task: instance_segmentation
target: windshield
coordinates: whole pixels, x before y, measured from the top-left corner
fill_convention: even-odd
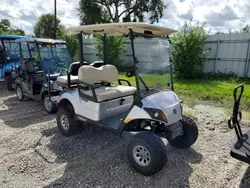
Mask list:
[[[142,79],[144,81],[148,88],[157,89],[170,89],[169,85],[170,83],[170,65],[169,67],[170,58],[169,41],[166,39],[155,38],[151,39],[138,38],[134,40],[135,50],[135,55],[138,61],[136,65],[137,69],[137,72]],[[144,84],[140,81],[139,85],[141,90],[142,90],[146,89]]]
[[[55,74],[59,73],[61,74],[65,74],[69,67],[72,62],[72,58],[67,48],[66,44],[62,44],[39,44],[39,50],[41,58],[42,63],[45,70],[47,72],[50,67],[50,72],[51,74]]]
[[[7,39],[3,39],[4,48],[6,55],[8,61],[10,62],[14,61],[18,61],[20,58],[19,43],[14,41],[15,40]]]

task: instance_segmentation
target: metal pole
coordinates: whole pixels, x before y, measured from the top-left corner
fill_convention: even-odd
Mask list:
[[[103,58],[104,64],[107,64],[107,41],[106,32],[103,37]]]
[[[170,68],[170,83],[171,81],[170,86],[172,91],[174,91],[174,86],[173,73],[173,69],[172,71],[173,67],[172,55],[171,48],[171,40],[169,36],[167,36],[167,38],[169,42],[169,54],[170,58],[169,62]]]
[[[54,39],[56,39],[57,27],[57,18],[56,11],[57,13],[56,8],[56,0],[54,0],[54,29],[55,29],[54,33],[55,31],[54,35]]]
[[[218,53],[220,45],[220,39],[218,39],[217,43],[216,52],[215,63],[214,64],[213,71],[215,74],[215,71],[217,63],[218,57]]]
[[[140,92],[139,77],[139,76],[136,69],[137,67],[136,68],[136,63],[138,63],[136,58],[135,55],[134,40],[134,33],[132,29],[130,29],[129,38],[130,38],[131,46],[132,53],[133,63],[133,68],[135,72],[135,77],[137,92],[137,96],[135,102],[139,107],[140,105],[141,99]]]
[[[78,36],[79,40],[80,52],[80,65],[82,66],[84,61],[83,50],[83,39],[82,32],[80,32]]]
[[[244,77],[247,78],[248,73],[249,69],[249,55],[250,55],[249,51],[250,43],[250,38],[248,41],[247,56],[245,68],[245,73]]]

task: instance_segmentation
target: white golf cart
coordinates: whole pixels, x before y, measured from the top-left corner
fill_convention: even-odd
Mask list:
[[[104,65],[99,67],[95,67],[88,65],[83,65],[83,53],[81,49],[81,61],[82,65],[78,70],[77,87],[68,84],[68,88],[60,95],[58,103],[57,122],[59,130],[66,136],[74,135],[81,121],[82,122],[95,125],[121,136],[123,131],[138,132],[130,142],[127,149],[128,162],[139,172],[144,175],[151,175],[160,171],[164,166],[167,161],[166,149],[164,143],[161,138],[167,139],[172,146],[178,148],[189,148],[194,144],[198,136],[198,129],[196,123],[188,117],[182,115],[182,103],[176,94],[172,91],[173,87],[172,67],[170,55],[170,42],[169,35],[175,32],[175,30],[153,25],[141,23],[113,23],[109,24],[103,24],[89,25],[70,28],[67,30],[80,33],[80,46],[82,46],[82,34],[103,34],[104,42],[107,35],[122,36],[129,37],[131,43],[131,47],[133,60],[133,67],[126,73],[126,77],[134,77],[136,87],[132,86],[129,80],[119,78],[118,70],[114,65],[108,64],[106,55],[104,53]],[[163,45],[162,62],[153,61],[153,66],[146,66],[136,58],[135,52],[134,41],[138,37],[144,37],[145,39],[152,40],[156,38],[160,38],[168,45]],[[58,77],[58,82],[64,84],[68,81],[66,77]],[[161,66],[161,73],[157,75],[157,68],[150,70],[148,69],[156,67]],[[166,84],[157,84],[158,80],[163,80]],[[104,43],[104,52],[106,52],[106,41]],[[154,88],[155,85],[159,86],[163,89]],[[162,73],[163,69],[166,73]],[[152,80],[154,78],[158,79]]]

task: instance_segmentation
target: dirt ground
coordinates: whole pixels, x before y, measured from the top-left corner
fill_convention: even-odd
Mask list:
[[[126,156],[126,145],[133,134],[125,133],[121,139],[111,133],[89,126],[84,126],[82,130],[75,136],[67,138],[61,135],[56,126],[55,115],[48,115],[39,103],[31,100],[22,102],[18,101],[15,96],[15,92],[7,92],[2,83],[0,83],[0,188],[23,187],[98,187],[102,188],[107,187],[120,187],[124,188],[135,187],[180,188],[184,187],[205,188],[239,187],[244,188],[250,187],[250,169],[247,164],[238,161],[230,157],[229,153],[231,144],[235,136],[234,130],[228,130],[226,123],[228,115],[224,109],[211,106],[197,105],[192,108],[185,107],[185,112],[190,115],[195,116],[199,127],[199,138],[190,150],[180,150],[173,148],[166,143],[168,155],[168,162],[162,171],[156,175],[149,177],[145,177],[134,171],[129,165]],[[244,129],[250,125],[250,122],[244,121],[243,124]]]

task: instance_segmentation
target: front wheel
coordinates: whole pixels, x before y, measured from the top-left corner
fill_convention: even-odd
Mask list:
[[[196,141],[198,137],[198,128],[196,124],[190,117],[184,116],[183,115],[183,119],[179,121],[182,123],[183,127],[183,135],[181,135],[177,137],[172,140],[169,140],[170,145],[171,145],[176,148],[180,148],[185,149],[190,148]]]
[[[19,101],[23,101],[24,99],[24,95],[22,87],[19,85],[16,87],[16,94],[17,98]]]
[[[75,134],[78,129],[79,125],[79,124],[75,119],[75,115],[74,111],[73,106],[69,104],[65,104],[65,105],[60,106],[57,113],[57,126],[60,132],[65,136],[70,136]]]
[[[57,107],[56,103],[52,102],[54,101],[49,100],[49,96],[47,95],[46,94],[43,98],[42,103],[43,101],[43,105],[45,109],[48,113],[55,113],[57,111]]]
[[[128,161],[135,170],[144,175],[149,176],[147,175],[152,175],[158,173],[163,168],[167,161],[167,156],[165,146],[163,142],[160,137],[149,131],[145,131],[147,132],[142,132],[135,135],[133,140],[129,143],[127,150]]]

